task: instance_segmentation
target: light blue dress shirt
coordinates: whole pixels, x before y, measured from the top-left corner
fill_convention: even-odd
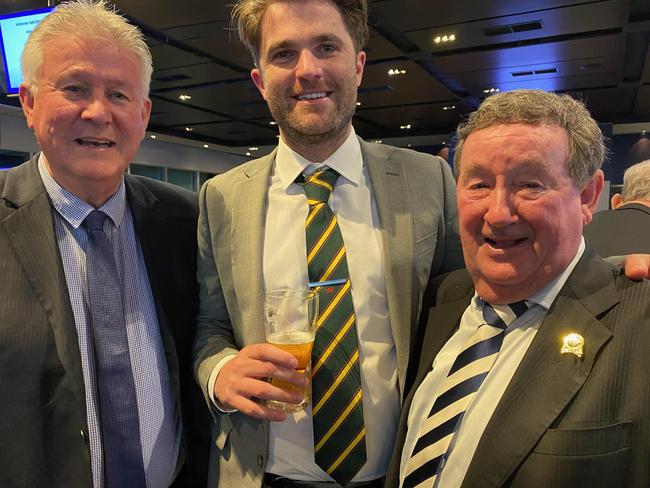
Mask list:
[[[104,230],[113,245],[114,255],[123,289],[125,317],[130,356],[136,390],[142,448],[147,488],[167,488],[173,481],[180,447],[182,426],[175,405],[164,348],[142,250],[136,236],[131,213],[126,201],[124,179],[118,190],[99,210],[109,215],[104,224]],[[77,332],[84,380],[88,427],[88,435],[94,488],[103,488],[103,457],[93,350],[89,332],[89,301],[86,277],[86,258],[87,234],[82,223],[93,207],[59,185],[50,175],[44,164],[44,157],[41,153],[38,165],[40,174],[52,204],[52,214],[58,246],[60,251]]]

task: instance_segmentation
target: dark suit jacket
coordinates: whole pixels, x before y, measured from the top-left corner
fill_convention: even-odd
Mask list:
[[[615,210],[602,211],[595,214],[593,220],[584,230],[584,236],[592,247],[602,256],[610,256],[625,255],[633,253],[650,253],[650,207],[639,203],[631,203],[621,206]]]
[[[0,174],[0,351],[0,487],[92,487],[84,384],[75,325],[52,219],[50,202],[39,174],[36,157],[27,163]],[[126,175],[127,198],[146,263],[178,409],[184,417],[185,433],[183,455],[189,459],[180,476],[179,483],[185,486],[206,486],[209,426],[201,393],[192,380],[190,357],[197,305],[196,264],[196,195],[153,180]]]
[[[619,486],[648,487],[650,479],[650,281],[632,282],[615,267],[597,258],[588,248],[557,297],[500,401],[481,438],[463,483],[462,487],[608,487]],[[390,467],[386,487],[398,485],[401,451],[406,432],[406,422],[414,392],[431,369],[434,357],[459,325],[461,316],[468,305],[474,289],[466,270],[451,273],[437,292],[438,305],[430,310],[415,386],[408,396],[400,421],[397,445]],[[584,359],[560,352],[562,337],[571,332],[580,333],[585,339]]]

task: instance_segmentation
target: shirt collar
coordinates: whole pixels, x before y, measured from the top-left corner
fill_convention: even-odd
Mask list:
[[[562,288],[566,282],[585,250],[585,242],[582,236],[579,247],[573,259],[565,269],[555,278],[548,283],[539,291],[525,300],[529,306],[535,305],[539,305],[548,311]],[[481,308],[480,298],[475,292],[472,301],[475,306]]]
[[[302,173],[311,173],[322,166],[326,166],[335,170],[343,177],[355,185],[360,184],[363,164],[360,143],[353,128],[351,128],[350,133],[344,142],[331,156],[321,163],[313,163],[294,151],[280,138],[275,160],[276,172],[285,190],[295,182],[296,177]]]
[[[44,154],[41,151],[38,161],[38,169],[44,185],[53,206],[62,217],[74,228],[78,228],[94,207],[81,199],[76,195],[60,186],[50,174],[45,164],[46,159]],[[115,227],[119,227],[124,215],[126,204],[124,178],[123,178],[116,192],[98,209],[106,214],[112,220]]]

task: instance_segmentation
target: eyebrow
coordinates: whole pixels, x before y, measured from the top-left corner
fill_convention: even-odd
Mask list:
[[[314,44],[318,44],[326,42],[342,43],[342,39],[338,36],[334,34],[321,34],[310,39],[310,42]],[[289,39],[285,39],[269,46],[267,52],[289,48],[295,45],[295,41]]]

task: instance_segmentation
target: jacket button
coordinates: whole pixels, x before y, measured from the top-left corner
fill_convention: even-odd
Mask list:
[[[257,460],[258,467],[263,467],[264,461],[264,459],[262,455],[258,455]]]

